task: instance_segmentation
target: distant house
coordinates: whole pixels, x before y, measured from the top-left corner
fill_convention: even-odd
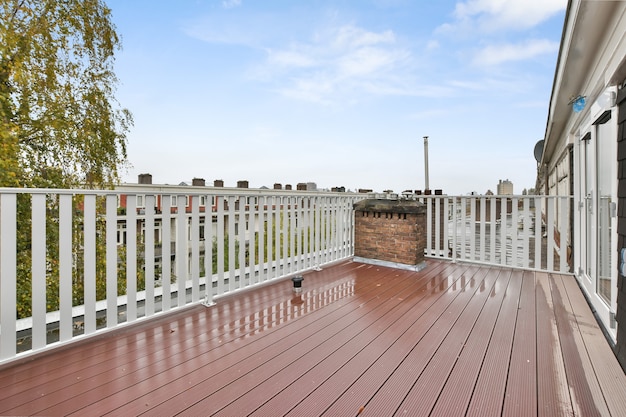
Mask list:
[[[626,245],[626,110],[626,89],[622,89],[626,80],[626,2],[569,0],[552,92],[544,141],[539,154],[537,193],[551,195],[571,195],[571,225],[560,225],[561,233],[566,233],[574,271],[609,338],[615,345],[616,355],[626,370],[626,284],[621,253]]]

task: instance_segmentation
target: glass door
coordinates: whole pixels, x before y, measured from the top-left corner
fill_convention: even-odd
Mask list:
[[[597,222],[598,226],[597,247],[597,272],[596,291],[598,295],[609,307],[611,311],[615,312],[617,268],[615,264],[616,249],[616,207],[617,203],[616,190],[617,176],[616,172],[617,158],[617,142],[613,124],[610,120],[604,123],[595,125],[596,131],[597,153],[597,181],[598,215]]]
[[[584,133],[580,146],[580,189],[582,201],[580,223],[581,237],[580,241],[582,282],[590,296],[590,300],[607,330],[615,337],[614,313],[616,308],[617,270],[616,264],[617,244],[617,215],[617,159],[616,155],[617,145],[615,120],[611,120],[611,112],[606,112],[593,124]]]

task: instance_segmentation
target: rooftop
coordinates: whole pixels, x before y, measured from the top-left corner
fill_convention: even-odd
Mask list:
[[[626,416],[626,375],[622,371],[572,275],[428,259],[426,269],[416,272],[346,261],[304,275],[303,292],[295,295],[290,281],[284,280],[220,298],[213,307],[195,306],[131,325],[79,342],[4,365],[0,369],[0,414],[47,415],[263,415],[320,416],[354,415],[509,416],[541,415]]]

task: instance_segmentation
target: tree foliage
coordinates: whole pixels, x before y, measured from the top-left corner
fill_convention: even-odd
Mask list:
[[[114,95],[118,81],[113,70],[115,53],[122,46],[111,19],[111,11],[102,0],[0,0],[0,187],[68,188],[77,186],[108,187],[118,182],[121,170],[127,165],[126,136],[133,119],[129,111],[121,108]],[[29,195],[19,195],[17,203],[17,317],[28,317],[31,312],[32,283],[31,278],[31,204]],[[58,308],[58,225],[56,218],[58,203],[55,198],[49,197],[47,203],[46,238],[46,261],[47,305],[49,311]],[[73,223],[74,288],[73,299],[75,305],[82,303],[83,294],[81,262],[82,216],[79,202],[75,200]],[[98,256],[97,275],[98,297],[102,297],[105,286],[105,267],[104,256]],[[96,246],[99,255],[104,251],[104,233],[100,223]],[[125,286],[125,272],[120,266],[119,286]]]
[[[120,41],[111,19],[111,10],[100,0],[0,0],[0,172],[0,186],[68,187],[80,184],[97,185],[113,184],[119,177],[119,171],[126,163],[126,133],[132,123],[131,113],[120,108],[114,96],[117,79],[113,71],[114,54],[120,47]]]

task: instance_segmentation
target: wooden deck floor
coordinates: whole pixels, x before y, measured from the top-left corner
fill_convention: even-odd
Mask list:
[[[198,306],[0,368],[0,415],[51,415],[248,416],[398,416],[626,416],[626,376],[619,366],[572,276],[559,275],[428,260],[428,267],[419,273],[351,262],[345,262],[305,276],[303,294],[295,296],[288,280],[222,299],[211,308]]]

